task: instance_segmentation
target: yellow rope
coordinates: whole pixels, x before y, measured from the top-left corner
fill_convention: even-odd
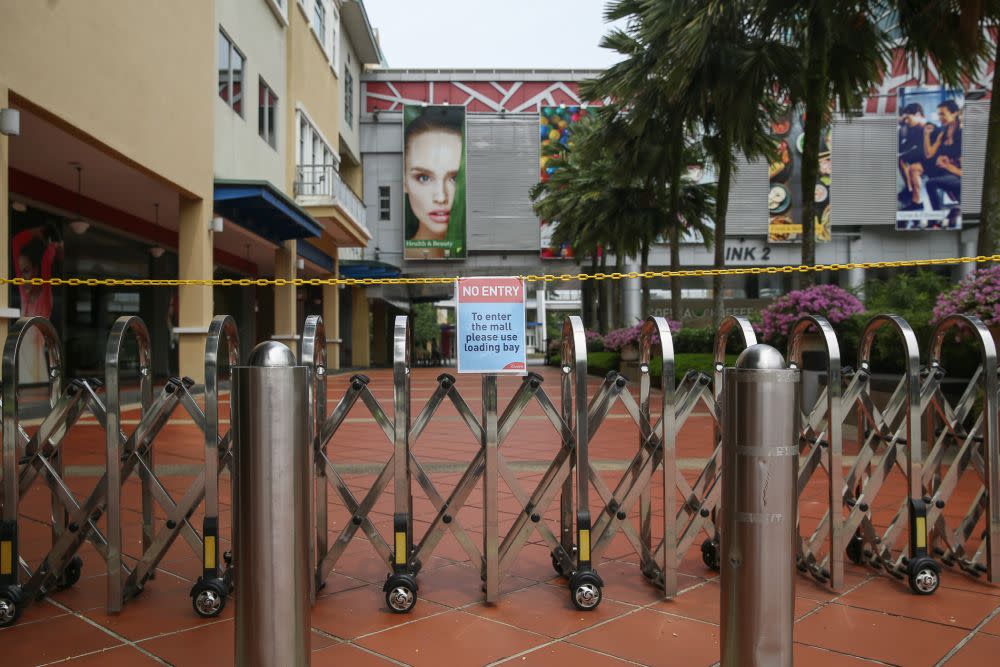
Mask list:
[[[956,265],[960,264],[1000,262],[1000,254],[984,256],[972,256],[952,258],[809,265],[792,265],[768,267],[739,267],[719,269],[693,269],[673,271],[663,271],[596,273],[530,274],[518,276],[528,282],[563,282],[575,280],[616,280],[646,278],[696,277],[799,273],[848,270]],[[0,279],[0,284],[19,286],[117,286],[132,287],[229,286],[242,287],[343,285],[347,286],[451,284],[458,280],[457,276],[445,277],[349,278],[306,278],[286,279],[264,278],[216,279],[112,279],[90,278],[12,278]]]

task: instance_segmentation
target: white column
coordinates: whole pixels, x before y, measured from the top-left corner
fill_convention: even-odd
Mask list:
[[[626,279],[624,282],[624,302],[623,306],[624,314],[624,324],[627,328],[642,320],[644,315],[641,311],[641,282],[637,279]],[[640,268],[639,262],[634,259],[628,259],[625,264],[626,272],[639,272]]]
[[[847,271],[848,288],[856,294],[859,299],[863,302],[865,301],[864,287],[865,285],[866,273],[864,269],[852,269]],[[848,241],[848,261],[852,262],[857,261],[866,261],[863,259],[855,259],[861,254],[861,245],[863,241],[860,237],[856,239],[853,238]]]
[[[538,335],[538,347],[537,351],[544,354],[547,349],[547,315],[546,304],[545,283],[542,282],[535,294],[536,302],[536,315],[538,320],[541,324],[540,331]]]
[[[863,302],[865,298],[864,290],[865,282],[865,269],[852,269],[848,271],[848,288],[856,294]]]
[[[960,256],[977,256],[977,242],[975,236],[970,233],[966,238],[966,231],[960,234],[959,246]],[[955,277],[956,281],[965,278],[975,270],[977,266],[975,263],[960,263],[955,268]],[[980,224],[985,224],[981,221]]]

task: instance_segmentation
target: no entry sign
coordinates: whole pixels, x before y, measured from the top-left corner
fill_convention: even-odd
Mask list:
[[[507,373],[522,374],[526,372],[525,325],[525,292],[523,280],[515,277],[477,277],[458,279],[456,288],[458,345],[458,373]]]

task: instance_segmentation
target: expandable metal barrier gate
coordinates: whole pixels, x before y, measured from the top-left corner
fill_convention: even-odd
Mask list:
[[[192,590],[194,608],[203,617],[220,613],[230,590],[228,570],[219,567],[219,472],[232,464],[232,453],[229,433],[220,437],[218,407],[218,358],[221,339],[227,340],[229,366],[238,363],[238,334],[232,317],[217,316],[210,325],[206,347],[205,411],[197,403],[190,378],[171,378],[154,399],[148,331],[140,318],[125,316],[117,320],[108,339],[105,381],[78,379],[65,384],[60,342],[51,322],[39,317],[18,319],[9,333],[3,353],[3,506],[0,546],[0,626],[12,624],[26,606],[52,590],[71,586],[80,578],[82,562],[76,552],[88,540],[105,562],[107,574],[107,612],[119,613],[125,601],[139,594],[176,538],[181,535],[203,563],[203,574]],[[172,497],[154,470],[154,441],[179,405],[205,436],[205,463],[201,472],[177,501]],[[35,329],[44,337],[48,360],[51,409],[31,435],[22,426],[18,411],[18,355],[27,334]],[[63,471],[65,440],[86,413],[92,416],[107,437],[104,473],[86,495],[74,495]],[[51,548],[34,566],[21,557],[18,548],[18,501],[36,481],[45,484],[51,492]],[[137,341],[139,369],[139,421],[131,433],[124,432],[120,399],[120,364],[123,341],[130,333]],[[122,547],[122,484],[134,474],[141,481],[142,545],[135,567],[125,565]],[[201,533],[191,524],[191,517],[200,505],[205,509]],[[162,527],[157,527],[154,514],[157,505],[167,517]],[[98,527],[103,517],[105,529]]]
[[[419,570],[449,532],[481,572],[486,601],[498,600],[500,583],[534,532],[549,546],[554,570],[568,579],[570,599],[579,610],[593,609],[601,602],[604,584],[593,565],[620,532],[639,556],[640,571],[669,598],[678,594],[677,567],[700,536],[704,564],[718,569],[722,464],[719,401],[726,348],[731,335],[739,332],[744,348],[757,342],[752,326],[744,317],[726,317],[716,334],[714,378],[691,370],[677,384],[670,328],[663,318],[651,317],[642,325],[637,401],[623,376],[612,371],[588,400],[585,332],[578,316],[565,319],[558,407],[542,386],[542,377],[529,372],[501,412],[495,375],[482,376],[483,415],[477,417],[459,392],[453,375],[440,374],[435,391],[413,418],[410,403],[410,331],[405,317],[396,318],[393,335],[393,409],[390,416],[371,392],[369,377],[356,373],[335,408],[327,415],[326,339],[321,317],[306,320],[300,345],[300,362],[310,368],[310,427],[315,456],[316,528],[312,567],[317,591],[360,530],[386,567],[385,602],[393,612],[408,612],[417,601]],[[18,320],[8,336],[3,357],[3,507],[0,524],[0,625],[13,624],[24,607],[51,590],[73,585],[80,576],[79,546],[90,540],[109,570],[107,611],[116,612],[143,588],[171,544],[180,535],[203,561],[203,573],[191,592],[194,610],[205,617],[219,614],[231,589],[230,569],[219,562],[219,474],[232,466],[230,435],[219,430],[219,345],[226,340],[229,368],[238,363],[238,337],[232,317],[214,318],[206,346],[205,410],[199,408],[192,380],[174,378],[153,398],[148,331],[137,317],[120,317],[109,338],[105,381],[65,379],[58,337],[49,322],[38,317]],[[858,370],[843,368],[838,340],[831,325],[821,317],[805,317],[794,326],[788,347],[788,364],[799,368],[809,335],[823,342],[827,382],[815,404],[802,412],[798,488],[800,498],[815,475],[823,475],[828,489],[825,514],[812,531],[799,537],[798,569],[837,591],[844,583],[844,557],[908,580],[916,594],[932,594],[939,584],[940,562],[1000,584],[1000,438],[996,422],[1000,407],[996,345],[988,329],[974,316],[953,316],[939,324],[932,338],[928,365],[921,370],[915,333],[901,317],[880,314],[862,332]],[[443,402],[451,403],[479,446],[452,490],[438,489],[413,450]],[[359,500],[331,460],[340,427],[359,402],[384,434],[392,449],[368,491]],[[205,436],[205,461],[201,472],[176,502],[154,472],[154,440],[180,405]],[[531,402],[537,403],[560,445],[534,488],[524,488],[501,447]],[[50,410],[31,435],[18,417],[17,358],[24,336],[34,328],[45,338],[49,366]],[[63,467],[64,440],[88,412],[107,435],[105,473],[82,500],[69,489]],[[612,491],[590,458],[589,445],[618,402],[640,431],[637,450]],[[51,550],[32,566],[18,552],[18,499],[38,480],[51,490]],[[983,361],[953,406],[942,389],[941,351],[947,336],[970,332]],[[677,435],[699,405],[712,417],[714,433],[703,466],[692,484],[677,466]],[[872,389],[871,349],[882,327],[893,331],[906,360],[905,373],[883,406]],[[118,382],[122,343],[128,333],[139,343],[140,419],[131,433],[123,432]],[[122,560],[121,484],[134,474],[141,481],[142,553],[134,568]],[[457,518],[481,480],[483,491],[484,533],[480,549]],[[893,488],[885,483],[894,468],[902,472],[906,491],[889,499],[898,509],[884,530],[873,509]],[[411,485],[415,481],[436,511],[424,535],[415,536]],[[394,487],[392,535],[382,535],[369,515],[391,481]],[[502,478],[521,509],[509,530],[500,533],[498,484]],[[331,543],[327,502],[330,487],[352,516]],[[945,511],[962,480],[976,487],[965,513]],[[653,411],[651,359],[658,346],[661,366],[659,410]],[[858,450],[852,461],[844,453],[844,430],[853,412]],[[662,480],[662,507],[653,508],[652,480]],[[190,521],[200,505],[206,514],[199,533]],[[663,538],[653,541],[653,520],[661,516]],[[161,529],[153,517],[157,504],[168,517]],[[558,536],[542,517],[557,513]]]

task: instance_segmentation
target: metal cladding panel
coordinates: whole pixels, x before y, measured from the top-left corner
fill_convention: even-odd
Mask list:
[[[831,188],[832,219],[834,227],[854,225],[869,226],[874,225],[895,226],[897,183],[897,117],[893,115],[878,115],[851,119],[835,118],[833,129],[833,178]],[[980,208],[989,107],[989,101],[979,100],[966,102],[964,114],[962,208],[964,215],[978,215]]]
[[[361,138],[360,142],[362,154],[377,153],[402,153],[402,113],[381,113],[378,122],[371,121],[361,122]]]
[[[532,208],[529,191],[539,180],[538,115],[468,114],[467,119],[467,165],[468,247],[470,251],[539,251],[539,221]]]
[[[768,191],[769,187],[767,162],[763,160],[749,162],[742,156],[737,156],[735,163],[736,168],[731,184],[727,214],[726,227],[727,236],[738,235],[766,235],[768,226]]]
[[[866,226],[877,225],[894,227],[897,204],[896,196],[897,178],[896,158],[897,154],[898,125],[896,116],[881,115],[852,118],[834,117],[832,133],[832,180],[830,189],[831,217],[834,232],[840,227],[857,225]]]
[[[370,230],[373,238],[364,251],[364,256],[372,260],[377,247],[382,261],[399,263],[402,258],[403,230],[402,158],[400,152],[380,154],[371,153],[364,156],[364,171],[365,199]],[[380,220],[378,191],[380,186],[389,186],[391,199],[389,220]]]
[[[962,208],[963,215],[967,216],[980,213],[985,164],[985,157],[988,129],[988,121],[990,102],[986,100],[966,101],[963,116]]]

